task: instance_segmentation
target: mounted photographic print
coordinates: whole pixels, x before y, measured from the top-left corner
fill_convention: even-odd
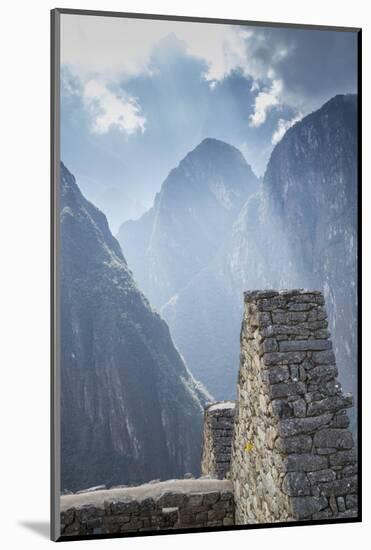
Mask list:
[[[52,539],[63,540],[361,521],[360,452],[360,314],[359,232],[360,220],[360,29],[56,9],[52,15]]]

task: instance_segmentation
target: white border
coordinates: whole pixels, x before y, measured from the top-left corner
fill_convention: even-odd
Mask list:
[[[371,307],[367,281],[371,278],[369,244],[371,240],[370,215],[370,155],[371,147],[367,122],[371,126],[370,103],[369,17],[366,2],[361,0],[329,2],[314,0],[305,3],[292,0],[267,0],[255,3],[233,0],[218,3],[207,0],[168,1],[152,0],[80,0],[77,5],[72,2],[55,3],[47,0],[30,1],[21,0],[2,6],[0,39],[2,59],[0,135],[2,139],[0,236],[1,240],[1,337],[0,356],[2,391],[0,402],[1,433],[2,511],[1,541],[4,548],[38,548],[53,543],[48,540],[49,500],[49,237],[49,61],[50,9],[57,7],[182,15],[250,20],[363,27],[363,86],[364,214],[363,252],[364,278],[364,419],[365,433],[363,437],[364,471],[364,523],[293,528],[226,532],[97,541],[69,542],[69,546],[81,544],[85,549],[124,546],[128,549],[145,548],[152,550],[194,547],[212,546],[217,550],[227,546],[284,549],[301,545],[299,550],[334,547],[338,550],[364,545],[371,536],[368,496],[370,481],[367,465],[371,439],[368,435],[371,407],[367,407],[370,384],[370,358],[367,346],[369,320],[366,313]]]

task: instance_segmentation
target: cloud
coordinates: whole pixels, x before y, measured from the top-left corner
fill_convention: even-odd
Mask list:
[[[63,70],[70,76],[64,86],[64,93],[76,94],[69,82],[78,82],[75,90],[82,89],[83,104],[93,117],[92,128],[96,133],[107,133],[111,127],[115,126],[129,135],[139,130],[143,132],[145,127],[145,119],[140,113],[140,108],[136,100],[131,97],[118,97],[110,90],[122,86],[139,76],[152,77],[157,72],[156,59],[153,54],[161,42],[174,49],[177,55],[196,59],[203,63],[204,69],[200,71],[200,80],[208,81],[211,89],[237,68],[247,67],[246,42],[254,31],[245,28],[220,24],[205,24],[186,22],[137,19],[129,18],[88,16],[63,14],[61,20],[61,63]]]
[[[277,127],[275,131],[272,136],[271,142],[274,146],[275,145],[282,139],[288,129],[303,118],[303,114],[299,113],[298,115],[293,118],[289,120],[287,120],[280,118],[278,121]]]
[[[187,54],[205,60],[207,67],[204,77],[208,80],[216,80],[221,79],[244,60],[244,40],[253,32],[243,28],[219,24],[204,24],[188,22],[137,19],[128,18],[88,16],[69,14],[63,14],[61,22],[61,64],[69,67],[72,72],[86,78],[87,75],[100,74],[112,79],[116,75],[133,76],[144,73],[150,74],[151,53],[155,45],[162,39],[172,33],[183,43]]]
[[[86,107],[90,111],[92,118],[92,129],[95,133],[100,134],[108,133],[112,126],[129,135],[139,132],[144,132],[146,120],[140,113],[140,108],[135,98],[125,95],[117,96],[104,85],[96,80],[91,79],[87,82],[83,89],[83,101]]]
[[[124,189],[127,197],[139,197],[149,208],[155,194],[171,169],[204,138],[212,136],[242,148],[247,160],[258,175],[263,175],[273,148],[301,112],[305,115],[319,107],[334,94],[356,91],[357,57],[357,35],[351,32],[317,31],[279,27],[228,26],[216,24],[132,19],[62,14],[61,57],[61,149],[63,158],[77,175],[90,199],[103,209],[108,206],[101,198],[103,190],[113,187]],[[122,214],[112,215],[117,206],[113,198],[109,221],[115,227],[130,215],[129,204],[122,204]]]
[[[164,67],[159,65],[155,53],[161,42],[166,54],[180,66],[183,60],[199,62],[198,82],[206,81],[212,93],[235,73],[242,75],[250,83],[250,91],[246,92],[245,101],[249,111],[244,117],[247,128],[253,129],[264,126],[271,111],[287,110],[291,113],[275,112],[275,119],[280,115],[282,119],[272,137],[270,125],[268,139],[280,140],[288,123],[287,118],[299,112],[306,114],[317,108],[336,93],[354,92],[356,85],[356,34],[330,31],[294,29],[282,27],[274,28],[207,23],[63,14],[61,20],[61,65],[77,82],[75,94],[92,80],[101,84],[105,89],[95,101],[84,100],[84,104],[92,113],[92,105],[100,104],[102,113],[96,117],[93,126],[96,132],[108,131],[110,127],[116,126],[129,135],[137,131],[144,131],[145,120],[137,100],[124,92],[120,97],[111,91],[122,86],[124,90],[132,89],[133,81],[139,78],[153,80]],[[66,87],[65,92],[73,95],[75,89]],[[142,104],[142,97],[135,90],[132,95],[139,97]],[[165,98],[163,108],[167,108]]]
[[[281,61],[288,54],[288,48],[279,41],[272,50],[270,41],[266,39],[265,30],[254,27],[209,23],[141,19],[63,14],[61,21],[61,63],[82,78],[98,74],[110,79],[136,76],[140,74],[151,74],[151,55],[156,44],[169,35],[174,35],[182,43],[186,54],[204,61],[206,68],[202,76],[206,81],[220,81],[237,68],[253,79],[266,77],[271,65],[267,61],[268,57],[274,63]]]
[[[152,26],[152,22],[116,17],[105,17],[69,14],[63,14],[61,18],[61,64],[68,67],[71,72],[83,79],[95,75],[105,76],[111,78],[118,74],[136,75],[146,71],[151,47],[154,39],[160,38],[156,25]]]
[[[260,91],[255,98],[254,105],[254,111],[252,115],[250,115],[250,127],[257,127],[263,124],[266,120],[268,112],[274,107],[281,104],[281,100],[280,96],[283,88],[282,81],[278,79],[272,81],[270,89],[264,91]]]
[[[235,69],[241,69],[247,66],[247,58],[246,41],[253,35],[253,31],[247,30],[240,27],[232,27],[224,25],[219,25],[209,24],[207,30],[200,27],[193,28],[188,25],[180,29],[177,33],[181,39],[185,41],[187,53],[205,61],[207,68],[203,75],[204,80],[213,82],[222,80],[227,76]]]

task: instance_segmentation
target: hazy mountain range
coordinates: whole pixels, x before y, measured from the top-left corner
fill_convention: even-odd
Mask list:
[[[242,309],[242,291],[250,289],[305,287],[324,290],[340,377],[346,390],[357,391],[357,119],[355,95],[337,96],[290,128],[274,149],[263,178],[258,180],[238,149],[217,139],[206,138],[169,173],[151,208],[139,220],[126,222],[119,228],[118,241],[111,235],[105,215],[83,197],[73,176],[62,163],[60,189],[61,258],[61,344],[62,489],[78,489],[99,484],[124,484],[182,476],[187,470],[199,474],[203,406],[210,398],[229,399],[235,396],[239,358],[239,338]]]
[[[161,190],[156,196],[153,207],[137,221],[129,221],[121,226],[118,236],[119,241],[127,257],[139,286],[147,293],[153,305],[159,308],[184,287],[207,265],[214,259],[226,238],[241,208],[249,196],[258,189],[258,180],[240,152],[236,148],[214,139],[206,139],[180,162],[178,167],[172,170],[162,185]]]
[[[206,139],[171,172],[156,197],[153,207],[137,221],[127,222],[121,226],[118,237],[138,284],[168,323],[175,342],[191,371],[219,399],[233,398],[235,394],[239,352],[239,335],[242,307],[242,292],[246,289],[307,287],[322,289],[325,294],[341,379],[347,390],[356,391],[357,362],[356,323],[357,278],[356,274],[357,234],[357,160],[356,95],[336,96],[317,111],[307,116],[291,128],[273,150],[264,178],[258,181],[242,156],[234,147],[217,140]]]

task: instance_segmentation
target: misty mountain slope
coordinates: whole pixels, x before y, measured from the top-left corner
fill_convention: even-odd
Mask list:
[[[234,398],[238,364],[239,342],[243,290],[258,288],[318,288],[324,291],[341,379],[346,390],[356,392],[357,360],[356,337],[356,233],[357,173],[356,150],[356,96],[336,96],[319,110],[306,117],[289,130],[273,151],[261,189],[247,200],[234,223],[230,238],[225,243],[217,258],[161,309],[161,313],[168,322],[173,338],[195,376],[206,384],[218,399]]]
[[[153,208],[137,221],[126,222],[121,226],[118,236],[139,287],[143,290],[156,307],[162,306],[214,258],[225,240],[242,205],[250,194],[257,190],[258,181],[242,155],[236,148],[218,140],[206,138],[180,162],[179,166],[170,172],[155,200]]]
[[[212,262],[198,273],[177,295],[173,297],[161,308],[160,313],[166,320],[170,328],[172,336],[192,372],[197,372],[200,378],[217,400],[235,398],[236,376],[239,354],[239,334],[241,322],[241,309],[240,304],[242,297],[240,293],[236,294],[228,267],[219,258],[215,258]]]
[[[248,285],[250,281],[262,280],[265,286],[304,286],[322,289],[325,295],[338,365],[342,380],[349,391],[356,392],[356,358],[357,246],[357,129],[356,95],[336,96],[317,111],[309,115],[289,130],[273,152],[265,174],[262,192],[255,210],[259,213],[252,224],[254,214],[249,207],[243,210],[235,225],[230,258],[234,267],[236,285],[240,287]],[[256,245],[265,252],[265,257],[256,262]]]
[[[311,114],[288,131],[284,138],[273,151],[264,179],[267,194],[274,209],[274,214],[286,229],[288,243],[293,259],[295,257],[297,276],[306,275],[310,283],[324,290],[341,378],[348,391],[356,392],[357,362],[356,333],[357,313],[357,100],[355,95],[337,95],[317,111]]]
[[[74,490],[103,483],[107,485],[148,481],[154,478],[164,479],[183,475],[186,471],[199,472],[201,446],[203,405],[208,397],[200,385],[192,378],[172,342],[167,325],[151,308],[147,300],[137,289],[117,241],[110,233],[105,216],[83,197],[72,175],[62,163],[60,187],[61,261],[61,450],[62,463],[61,487]]]

